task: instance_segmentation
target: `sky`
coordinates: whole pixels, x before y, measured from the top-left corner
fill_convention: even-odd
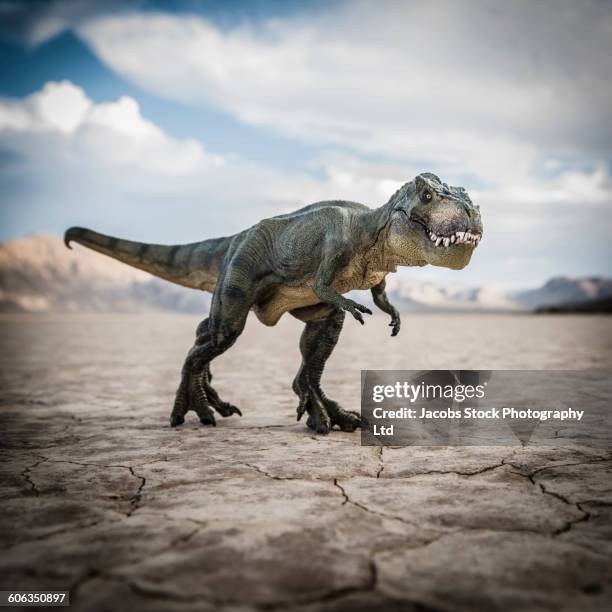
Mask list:
[[[327,1],[117,2],[0,0],[0,241],[38,232],[61,234],[66,227],[77,224],[117,236],[150,242],[179,243],[234,233],[262,219],[323,199],[346,199],[382,206],[397,188],[421,172],[433,171],[450,184],[464,186],[481,209],[485,235],[469,266],[461,271],[428,268],[402,271],[408,277],[462,285],[494,284],[507,288],[533,287],[556,275],[612,275],[612,4],[600,0],[482,1]]]

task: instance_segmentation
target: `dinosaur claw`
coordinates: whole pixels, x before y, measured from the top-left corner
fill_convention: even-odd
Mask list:
[[[225,418],[236,414],[240,416],[243,416],[241,411],[238,407],[233,405],[226,402],[219,402],[221,403],[213,404],[213,406],[221,416]]]
[[[170,423],[171,427],[175,427],[183,424],[185,420],[183,416],[174,414],[175,415],[172,415],[170,419]]]
[[[214,416],[211,412],[210,414],[206,414],[201,416],[200,418],[200,422],[204,425],[210,425],[214,427],[216,427],[216,421]]]

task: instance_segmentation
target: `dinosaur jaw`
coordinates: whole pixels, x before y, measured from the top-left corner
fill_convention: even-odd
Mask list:
[[[411,216],[410,221],[417,226],[424,235],[425,240],[429,240],[431,246],[439,248],[452,248],[453,246],[466,245],[473,248],[477,247],[482,237],[482,233],[479,230],[463,228],[449,231],[448,229],[436,232],[420,220]]]
[[[418,237],[419,249],[423,260],[430,265],[457,270],[463,269],[469,262],[475,249],[479,244],[482,234],[480,228],[466,228],[465,225],[459,223],[455,226],[446,224],[443,228],[430,228],[422,220],[411,217],[409,221],[414,238]]]

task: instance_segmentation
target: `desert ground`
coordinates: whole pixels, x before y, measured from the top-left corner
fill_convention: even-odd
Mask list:
[[[168,418],[183,358],[198,320],[187,315],[5,315],[0,319],[1,371],[0,589],[69,589],[74,610],[301,610],[612,610],[612,454],[610,449],[560,440],[558,447],[428,447],[384,448],[361,446],[359,432],[317,436],[295,421],[296,400],[290,385],[299,364],[300,323],[287,317],[276,328],[265,328],[253,319],[235,346],[212,366],[219,395],[242,408],[244,417],[219,418],[217,428],[203,428],[192,412],[183,427],[170,429]],[[348,318],[339,346],[330,361],[322,384],[328,395],[350,409],[359,410],[360,369],[612,369],[610,317],[406,313],[400,335],[391,339],[384,316],[371,317],[363,327]]]

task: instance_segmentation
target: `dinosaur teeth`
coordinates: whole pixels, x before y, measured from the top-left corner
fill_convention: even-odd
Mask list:
[[[429,237],[431,241],[435,243],[435,247],[442,245],[446,248],[452,244],[469,244],[477,246],[481,238],[481,234],[475,234],[468,231],[457,231],[449,236],[439,236],[433,232],[429,232]]]

